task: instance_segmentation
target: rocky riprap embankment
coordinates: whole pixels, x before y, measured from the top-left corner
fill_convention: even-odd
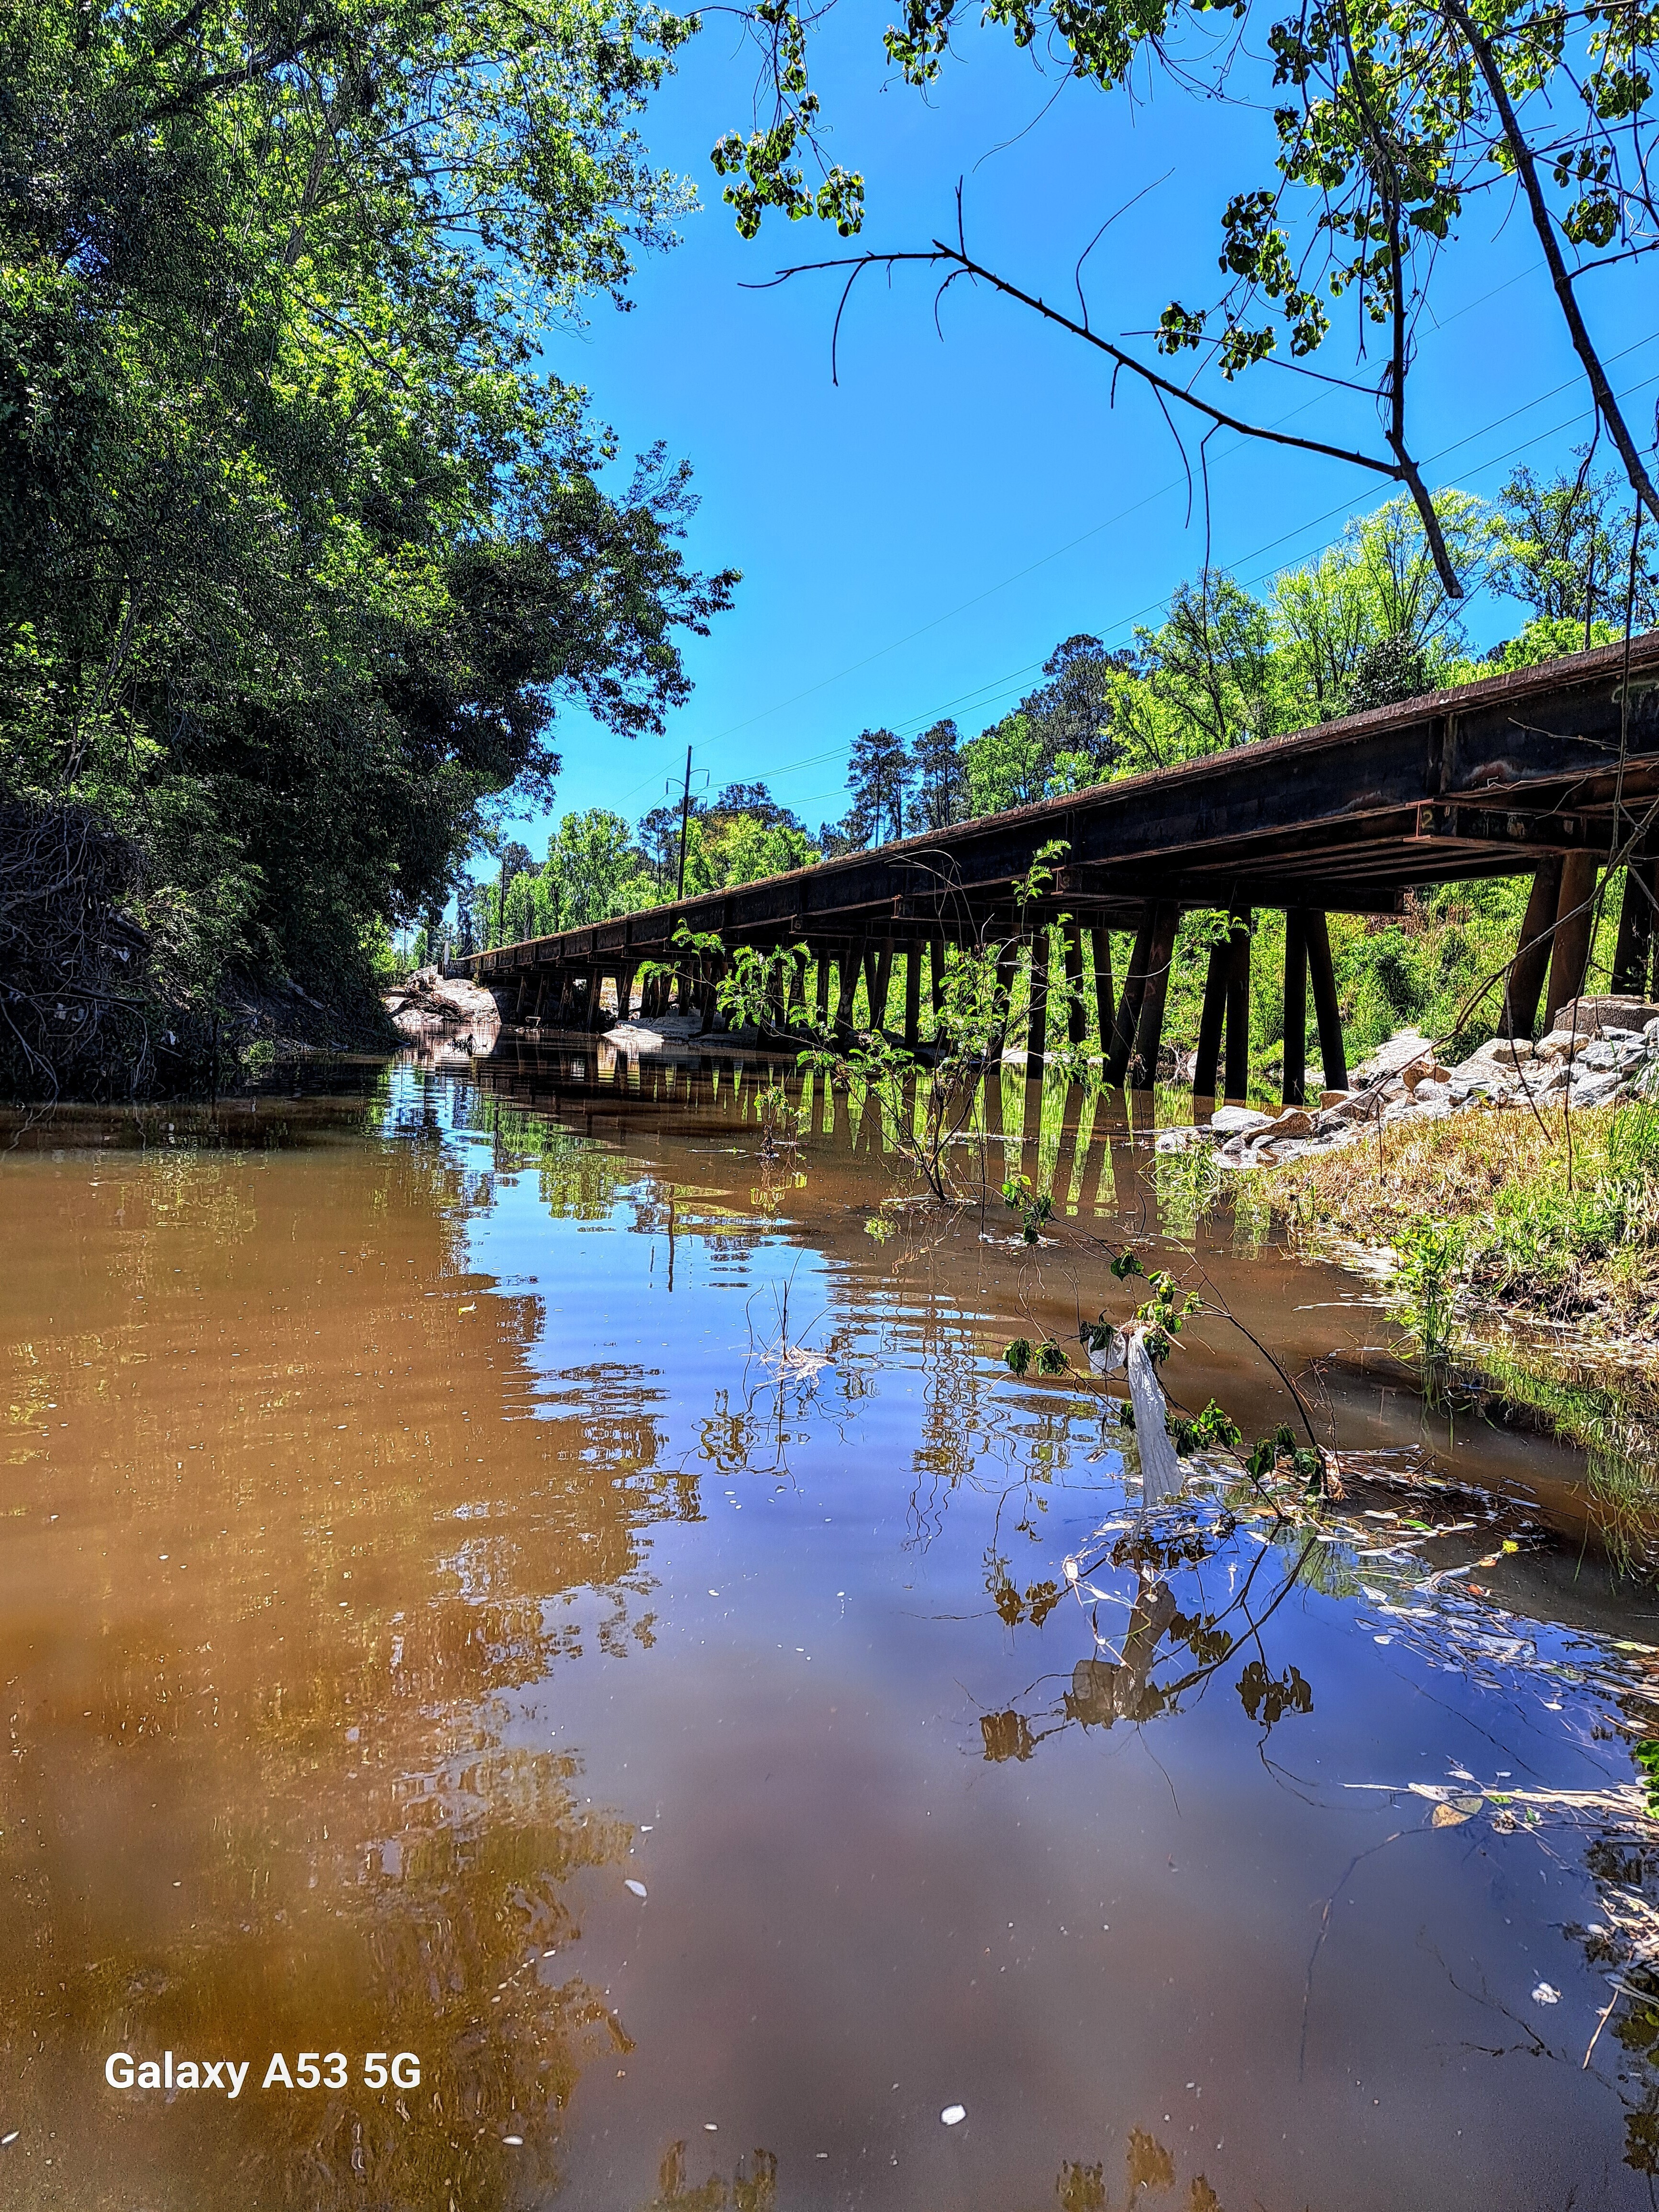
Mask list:
[[[1222,1106],[1206,1126],[1164,1130],[1156,1140],[1160,1153],[1213,1147],[1220,1161],[1235,1167],[1271,1164],[1351,1143],[1375,1127],[1431,1121],[1471,1110],[1559,1109],[1609,1104],[1630,1095],[1659,1101],[1659,1004],[1629,998],[1586,997],[1562,1009],[1555,1029],[1535,1042],[1495,1038],[1453,1067],[1440,1063],[1432,1041],[1413,1030],[1398,1033],[1356,1071],[1353,1088],[1322,1093],[1318,1106],[1267,1112],[1235,1104]]]

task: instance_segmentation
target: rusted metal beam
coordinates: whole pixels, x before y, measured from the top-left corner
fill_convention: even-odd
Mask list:
[[[1648,993],[1650,968],[1655,943],[1659,940],[1659,829],[1650,830],[1627,864],[1611,986],[1614,994],[1645,998]]]
[[[1224,1090],[1227,1099],[1243,1103],[1248,1097],[1249,1063],[1250,974],[1255,916],[1249,908],[1233,908],[1230,915],[1231,957],[1228,969]]]
[[[1546,1031],[1554,1028],[1556,1016],[1563,1007],[1579,996],[1584,987],[1595,919],[1594,900],[1599,868],[1598,854],[1587,852],[1568,854],[1564,863],[1546,1000]]]
[[[1157,908],[1156,902],[1148,901],[1143,908],[1114,1023],[1111,1042],[1106,1056],[1103,1076],[1109,1087],[1121,1085],[1127,1071],[1146,981]]]
[[[1048,976],[1049,951],[1048,928],[1041,926],[1034,933],[1030,945],[1029,969],[1030,986],[1026,1061],[1027,1080],[1040,1079],[1045,1065],[1048,1002]]]
[[[1231,954],[1229,939],[1213,940],[1210,946],[1194,1072],[1194,1101],[1214,1098],[1224,1022],[1227,1007],[1227,985]]]

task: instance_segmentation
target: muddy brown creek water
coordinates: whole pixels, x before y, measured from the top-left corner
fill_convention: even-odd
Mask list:
[[[470,1069],[362,1069],[322,1092],[119,1121],[71,1112],[27,1132],[0,1164],[0,1343],[10,1409],[0,1546],[0,2204],[9,2212],[243,2212],[243,2208],[949,2212],[1649,2206],[1659,2153],[1659,1984],[1639,1962],[1654,1887],[1633,1749],[1648,1735],[1659,1601],[1611,1578],[1584,1541],[1578,1460],[1534,1435],[1425,1411],[1364,1284],[1279,1250],[1261,1224],[1161,1206],[1146,1144],[1073,1111],[1024,1156],[1056,1182],[1053,1234],[1030,1249],[999,1197],[951,1217],[913,1206],[873,1112],[813,1096],[799,1148],[763,1158],[755,1068],[511,1047]],[[1207,1288],[1302,1384],[1348,1485],[1341,1504],[1281,1520],[1223,1473],[1143,1514],[1133,1440],[1086,1376],[1009,1373],[1007,1340],[1057,1335],[1134,1303],[1106,1265],[1122,1242]],[[1295,1411],[1271,1364],[1238,1328],[1193,1322],[1164,1372],[1188,1407],[1218,1399],[1254,1436]]]

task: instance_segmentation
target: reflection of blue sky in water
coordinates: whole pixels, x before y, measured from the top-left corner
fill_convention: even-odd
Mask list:
[[[1117,1439],[1080,1393],[1014,1383],[994,1360],[1002,1302],[978,1279],[975,1241],[915,1274],[815,1249],[815,1163],[781,1227],[750,1202],[754,1165],[664,1123],[651,1166],[562,1133],[552,1168],[499,1152],[491,1198],[467,1225],[471,1265],[536,1308],[516,1413],[579,1419],[592,1480],[632,1483],[642,1461],[685,1480],[639,1539],[647,1637],[605,1633],[610,1593],[576,1598],[570,1662],[510,1698],[509,1741],[579,1745],[586,1793],[637,1824],[632,1858],[647,1901],[597,1880],[586,1898],[584,1969],[617,2008],[637,2048],[584,2081],[562,2154],[571,2203],[643,2203],[665,2145],[685,2140],[684,2188],[748,2144],[776,2154],[781,2201],[1002,2207],[1048,2188],[1064,2158],[1118,2173],[1141,2127],[1228,2204],[1369,2206],[1647,2202],[1646,2182],[1627,2166],[1621,2045],[1610,2029],[1589,2073],[1580,2063],[1609,1988],[1582,1929],[1609,1924],[1585,1851],[1601,1815],[1548,1802],[1551,1792],[1628,1790],[1634,1657],[1462,1593],[1469,1560],[1514,1522],[1477,1524],[1425,1555],[1398,1493],[1365,1486],[1338,1517],[1337,1541],[1188,1514],[1184,1557],[1133,1559]],[[793,1376],[766,1360],[786,1280],[793,1324],[830,1364]],[[1069,1554],[1103,1597],[1080,1607],[1064,1580]],[[937,2114],[957,2100],[969,2118],[947,2132]],[[667,1273],[669,1186],[674,1198],[674,1290]],[[1425,1591],[1430,1567],[1467,1571]]]

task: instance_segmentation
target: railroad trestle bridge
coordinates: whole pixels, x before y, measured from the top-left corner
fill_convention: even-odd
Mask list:
[[[1097,1038],[1107,1082],[1150,1088],[1157,1066],[1172,951],[1182,913],[1216,909],[1249,925],[1260,909],[1285,912],[1284,1098],[1300,1103],[1306,1079],[1310,985],[1327,1085],[1345,1085],[1346,1064],[1326,923],[1329,913],[1397,914],[1414,886],[1527,873],[1531,890],[1505,986],[1504,1032],[1528,1036],[1584,988],[1601,871],[1628,856],[1610,989],[1641,998],[1654,986],[1659,878],[1659,632],[1646,637],[1100,786],[805,868],[488,951],[454,963],[493,993],[507,1022],[549,1030],[604,1028],[605,983],[626,1015],[645,964],[674,962],[679,978],[647,977],[640,987],[641,1017],[696,1010],[714,1027],[716,959],[676,951],[678,929],[717,935],[726,950],[805,944],[813,957],[817,1018],[846,1031],[860,978],[875,1021],[884,1021],[902,969],[902,1039],[914,1049],[921,1040],[923,979],[937,995],[949,946],[1030,936],[1027,1073],[1041,1075],[1046,1044],[1051,928],[1064,915],[1057,952],[1074,984],[1085,977],[1085,936],[1092,936],[1093,1021],[1078,997],[1069,1006],[1073,1043]],[[1194,1074],[1195,1095],[1243,1097],[1248,1072],[1251,936],[1246,927],[1211,950]],[[1058,840],[1067,848],[1044,896],[1018,911],[1014,887],[1042,847]],[[1133,950],[1121,981],[1113,979],[1108,931],[1133,932]]]

